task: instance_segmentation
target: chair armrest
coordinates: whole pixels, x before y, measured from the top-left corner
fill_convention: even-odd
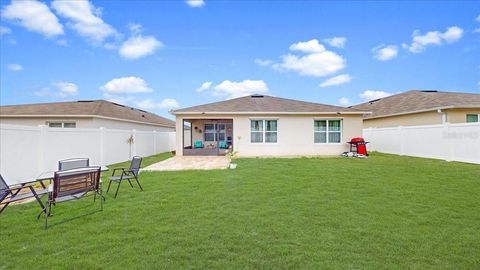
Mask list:
[[[124,172],[126,168],[114,168],[112,172],[112,176],[114,176],[116,171],[118,170],[122,170],[122,174]]]

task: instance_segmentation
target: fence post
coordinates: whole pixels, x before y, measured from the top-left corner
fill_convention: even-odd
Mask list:
[[[450,133],[450,123],[448,122],[446,122],[442,125],[444,125],[444,138],[446,142],[447,152],[448,150],[447,154],[446,161],[451,161],[456,159],[454,159],[453,142],[454,140],[451,138]]]
[[[134,129],[132,130],[133,140],[133,148],[132,151],[133,149],[132,153],[133,151],[133,156],[136,156],[137,155],[136,146],[136,129]]]
[[[47,144],[47,127],[44,125],[38,125],[38,126],[40,133],[39,140],[38,165],[38,169],[40,173],[46,171],[45,166],[46,142]]]
[[[404,150],[405,140],[404,135],[405,137],[404,130],[403,126],[398,126],[398,128],[400,136],[400,155],[403,156],[404,154]]]
[[[156,146],[156,142],[157,132],[155,129],[153,132],[153,147],[154,155],[157,154]]]
[[[99,152],[100,150],[100,164],[101,166],[105,165],[104,162],[105,144],[104,146],[105,136],[105,129],[104,127],[100,127],[99,129],[100,141]]]

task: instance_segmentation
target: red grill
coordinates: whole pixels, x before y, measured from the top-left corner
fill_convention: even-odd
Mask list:
[[[358,137],[356,138],[352,138],[349,143],[350,145],[350,152],[353,152],[358,154],[368,156],[367,151],[366,144],[369,142],[365,142],[364,138]]]

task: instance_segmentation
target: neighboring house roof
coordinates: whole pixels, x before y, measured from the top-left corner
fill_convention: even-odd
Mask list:
[[[295,100],[275,97],[264,95],[252,95],[233,99],[180,109],[172,111],[172,114],[196,114],[200,113],[211,114],[240,114],[263,113],[288,114],[298,114],[339,113],[362,114],[366,112],[350,108],[322,104]]]
[[[94,117],[144,123],[168,127],[175,127],[175,122],[171,120],[146,111],[107,101],[103,100],[86,100],[84,101],[63,102],[34,104],[18,105],[0,106],[0,117]]]
[[[373,113],[369,115],[365,118],[377,118],[398,115],[431,111],[440,109],[463,108],[480,108],[480,94],[448,92],[443,92],[432,90],[412,90],[400,94],[394,95],[353,106],[351,107],[360,110],[367,110]]]

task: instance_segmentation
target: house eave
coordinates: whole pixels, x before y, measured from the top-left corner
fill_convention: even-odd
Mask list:
[[[451,105],[453,106],[444,106],[431,108],[427,109],[411,111],[402,112],[398,113],[381,115],[366,118],[363,120],[369,120],[382,118],[398,116],[405,115],[420,113],[450,109],[457,109],[480,108],[480,106],[478,105],[469,105],[455,106]]]
[[[262,111],[256,112],[204,112],[198,111],[184,112],[172,111],[171,114],[176,115],[193,115],[191,114],[200,115],[198,114],[205,115],[256,115],[260,114],[265,115],[308,115],[331,114],[353,114],[358,115],[371,114],[371,112],[357,111],[359,112],[346,112],[342,111],[326,112],[260,112]]]
[[[69,115],[66,114],[62,115],[0,115],[0,118],[28,118],[26,117],[33,118],[95,118],[111,120],[141,124],[151,125],[155,126],[171,128],[175,128],[174,124],[170,125],[166,125],[155,123],[139,121],[126,119],[111,117],[96,115]]]

